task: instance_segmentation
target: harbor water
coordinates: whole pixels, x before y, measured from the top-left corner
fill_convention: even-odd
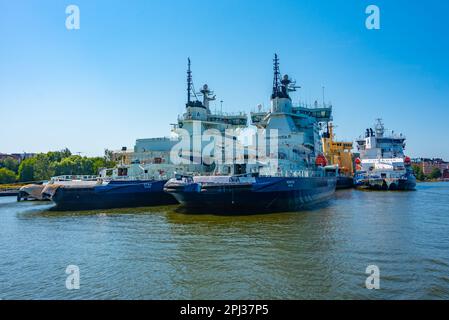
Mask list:
[[[105,210],[81,212],[54,212],[48,210],[53,204],[34,202],[17,202],[14,197],[0,198],[0,299],[309,299],[449,299],[449,183],[419,183],[415,192],[383,192],[350,190],[338,191],[332,199],[312,209],[291,213],[245,216],[186,215],[177,211],[176,206],[148,208]],[[66,268],[70,265],[78,265],[80,273],[80,286],[78,290],[67,290],[66,285]],[[380,273],[380,289],[366,289],[367,269],[371,265],[377,266]]]

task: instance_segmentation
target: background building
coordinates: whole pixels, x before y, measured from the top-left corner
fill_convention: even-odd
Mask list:
[[[420,167],[421,168],[424,175],[429,176],[433,171],[436,167],[441,173],[441,178],[447,180],[449,180],[449,162],[444,161],[443,159],[437,158],[419,158],[411,160],[413,164]]]
[[[14,153],[10,154],[0,153],[0,160],[3,160],[7,158],[12,158],[18,161],[19,163],[26,159],[30,158],[36,155],[35,153],[29,153],[23,152],[25,153]]]

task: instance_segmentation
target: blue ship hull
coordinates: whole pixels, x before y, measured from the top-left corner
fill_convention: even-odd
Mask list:
[[[101,185],[90,187],[59,187],[51,199],[57,204],[53,209],[56,210],[82,210],[103,209],[146,206],[165,205],[178,203],[173,197],[163,191],[163,187],[167,180],[156,181],[152,179],[147,181],[112,181],[105,185]]]
[[[248,213],[258,213],[277,212],[296,211],[305,207],[330,198],[334,193],[336,189],[336,177],[318,177],[304,178],[296,177],[292,178],[274,177],[257,177],[255,183],[249,184],[211,184],[203,185],[196,183],[182,185],[166,184],[165,190],[176,198],[183,206],[188,211],[202,213],[200,212],[229,214]]]
[[[353,188],[354,186],[354,181],[353,177],[342,176],[338,176],[337,179],[337,189],[346,189]]]

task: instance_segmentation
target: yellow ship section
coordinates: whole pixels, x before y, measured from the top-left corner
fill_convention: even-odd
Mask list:
[[[323,153],[327,160],[329,164],[334,165],[338,165],[340,173],[347,176],[353,176],[353,161],[352,156],[353,142],[346,142],[334,141],[333,126],[330,122],[329,127],[328,134],[324,135],[322,139]]]

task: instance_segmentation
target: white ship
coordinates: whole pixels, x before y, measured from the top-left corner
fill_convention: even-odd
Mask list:
[[[240,130],[248,127],[248,117],[246,113],[242,112],[233,113],[211,110],[210,102],[216,100],[214,93],[207,84],[204,84],[199,92],[195,91],[192,75],[190,58],[188,59],[187,80],[187,97],[185,113],[178,116],[176,123],[172,124],[171,137],[165,137],[137,139],[133,150],[122,149],[113,153],[113,160],[121,164],[121,168],[115,168],[117,176],[137,176],[141,179],[168,179],[174,177],[175,173],[182,174],[198,174],[211,173],[215,170],[215,166],[206,165],[213,162],[213,160],[203,158],[203,151],[208,143],[203,141],[202,136],[206,130],[213,129],[224,136],[227,129]],[[182,163],[174,164],[171,158],[171,151],[181,142],[182,134],[187,131],[190,138],[190,148],[184,156],[189,163]],[[195,141],[199,141],[201,145],[195,150]]]
[[[267,135],[259,143],[266,146],[265,152],[257,156],[257,171],[253,173],[254,163],[239,164],[236,160],[219,166],[230,169],[213,176],[178,176],[168,181],[164,190],[174,196],[187,211],[226,214],[266,213],[270,212],[295,211],[327,199],[334,194],[337,181],[335,170],[329,174],[325,167],[326,160],[322,153],[320,134],[321,124],[331,120],[332,107],[307,108],[293,104],[290,94],[298,88],[288,75],[280,76],[278,56],[274,55],[274,66],[273,90],[270,101],[271,109],[266,112],[251,113],[252,124]]]
[[[178,123],[173,126],[173,138],[167,138],[137,139],[133,152],[128,152],[126,148],[113,154],[113,159],[120,163],[115,168],[102,170],[97,180],[92,182],[82,184],[70,182],[64,184],[56,183],[46,187],[42,193],[47,194],[56,204],[56,209],[64,210],[83,209],[95,209],[172,204],[176,202],[174,198],[163,191],[164,184],[177,173],[205,173],[210,172],[214,169],[202,155],[205,146],[202,142],[201,135],[208,129],[213,129],[223,134],[228,129],[246,128],[247,124],[247,115],[243,113],[234,114],[212,113],[209,107],[209,102],[215,100],[213,93],[206,84],[199,93],[194,91],[189,58],[187,76],[187,95],[186,112],[178,118]],[[173,150],[179,144],[184,145],[185,136],[189,141],[184,155],[187,161],[181,163],[172,160]],[[195,149],[195,141],[200,141],[199,148]],[[202,95],[202,102],[197,98]]]
[[[356,172],[354,180],[355,186],[379,190],[414,190],[416,185],[416,180],[411,165],[411,159],[404,154],[406,136],[399,134],[392,132],[387,132],[381,119],[377,119],[374,131],[372,128],[366,129],[365,137],[357,140],[357,147],[360,153],[360,158],[356,158]]]

